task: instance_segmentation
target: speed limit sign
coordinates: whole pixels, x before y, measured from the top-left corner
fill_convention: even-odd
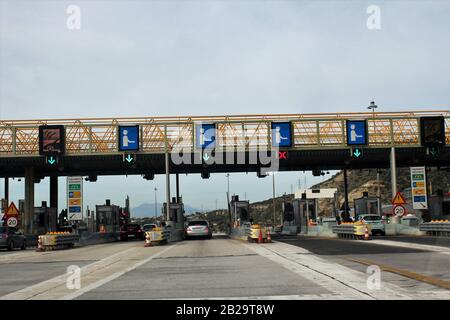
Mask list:
[[[11,217],[7,219],[7,226],[10,227],[16,227],[18,225],[18,221],[15,217]]]
[[[394,210],[394,215],[397,215],[395,216],[400,217],[404,215],[405,213],[405,208],[403,206],[399,205],[398,205],[394,207],[393,212]]]

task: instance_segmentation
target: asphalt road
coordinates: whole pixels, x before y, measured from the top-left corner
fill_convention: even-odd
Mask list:
[[[0,299],[217,299],[246,299],[250,298],[291,299],[450,299],[450,290],[444,287],[450,284],[449,270],[450,260],[450,248],[444,245],[432,246],[432,239],[391,239],[384,237],[371,241],[308,238],[304,237],[282,237],[270,244],[252,244],[216,235],[212,240],[192,240],[145,248],[142,241],[96,245],[69,250],[39,253],[32,250],[8,252],[0,252]],[[382,265],[381,288],[375,289],[367,287],[367,268],[369,264]],[[80,266],[80,288],[74,288],[67,285],[72,274],[66,272],[69,266]]]

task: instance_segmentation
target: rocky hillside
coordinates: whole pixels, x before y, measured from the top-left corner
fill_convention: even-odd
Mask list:
[[[349,195],[349,205],[353,208],[353,199],[362,197],[363,192],[369,192],[369,196],[376,196],[377,192],[377,176],[375,168],[370,170],[351,170],[347,171]],[[273,215],[273,203],[272,199],[251,203],[251,214],[255,222],[264,222],[271,223]],[[450,172],[433,169],[427,173],[427,179],[431,184],[433,193],[440,189],[446,192],[450,191]],[[343,206],[344,200],[344,191],[343,172],[339,172],[331,178],[311,187],[313,188],[338,188],[338,198],[340,206]],[[380,193],[383,204],[390,204],[392,196],[391,187],[391,179],[389,170],[382,170],[380,173]],[[402,191],[407,198],[410,193],[410,173],[409,168],[399,168],[397,171],[397,187],[398,191]],[[222,229],[228,219],[228,215],[225,211],[220,210],[206,213],[200,216],[215,223]],[[333,206],[332,201],[325,200],[320,202],[321,215],[331,215]],[[283,197],[279,197],[275,199],[276,219],[276,223],[280,222],[281,205],[283,201]],[[294,195],[286,195],[286,199],[292,200]]]
[[[377,192],[377,176],[376,169],[369,170],[351,170],[347,171],[350,207],[353,207],[353,199],[362,197],[363,192],[369,192],[369,196],[376,196]],[[450,191],[450,172],[433,169],[427,173],[427,178],[431,185],[433,194],[439,189],[446,191]],[[339,202],[342,206],[344,202],[344,182],[343,172],[340,172],[331,178],[312,187],[313,188],[337,188],[338,192]],[[381,170],[380,175],[380,193],[382,204],[390,204],[392,199],[391,182],[390,170]],[[402,192],[407,198],[410,197],[410,168],[399,168],[397,171],[397,190]]]

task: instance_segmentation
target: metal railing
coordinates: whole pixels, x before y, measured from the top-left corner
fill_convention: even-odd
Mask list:
[[[78,119],[0,120],[0,157],[17,156],[35,156],[39,154],[39,125],[64,125],[66,134],[66,154],[71,155],[111,154],[118,153],[118,138],[117,134],[119,125],[136,124],[140,126],[140,153],[161,153],[165,151],[166,142],[169,149],[177,147],[195,151],[195,125],[199,123],[216,123],[216,149],[235,147],[249,150],[271,146],[271,132],[270,127],[272,121],[288,121],[292,122],[293,138],[293,149],[327,149],[347,147],[345,123],[347,119],[353,120],[366,119],[368,125],[369,147],[420,147],[420,116],[445,116],[446,143],[450,145],[450,110],[443,111],[430,111],[367,113],[303,114],[288,114],[258,115],[171,117],[127,117],[110,119],[102,118]]]

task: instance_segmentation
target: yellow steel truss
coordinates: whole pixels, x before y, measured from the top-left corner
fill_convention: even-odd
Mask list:
[[[366,119],[368,124],[369,142],[368,147],[396,147],[420,146],[420,116],[445,116],[446,141],[450,146],[450,111],[417,111],[415,112],[363,113],[321,114],[255,115],[196,117],[161,117],[101,119],[97,118],[85,119],[18,120],[0,120],[0,156],[29,156],[38,155],[38,138],[40,125],[61,124],[66,127],[66,154],[73,155],[118,153],[118,125],[138,124],[140,128],[140,152],[151,153],[164,153],[166,141],[169,149],[180,148],[195,150],[195,125],[202,123],[215,123],[217,128],[216,141],[217,148],[235,147],[250,149],[271,146],[270,125],[271,121],[288,121],[292,123],[294,149],[323,148],[337,148],[346,146],[346,134],[345,123],[346,119]]]

